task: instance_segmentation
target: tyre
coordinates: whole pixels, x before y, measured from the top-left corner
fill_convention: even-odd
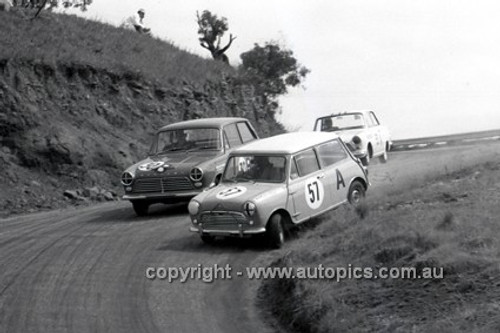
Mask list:
[[[285,234],[282,221],[282,216],[279,214],[275,214],[271,216],[271,217],[268,223],[266,233],[268,242],[270,247],[275,248],[281,248],[285,241]]]
[[[363,184],[359,181],[355,180],[351,185],[349,189],[348,196],[348,200],[352,205],[356,205],[361,203],[365,196],[365,188]]]
[[[367,155],[365,157],[361,158],[361,161],[364,166],[368,166],[370,162],[372,155],[373,157],[373,152],[371,144],[368,144],[367,149]]]
[[[207,244],[213,244],[215,240],[215,236],[214,236],[207,234],[202,234],[200,237],[203,242]]]
[[[149,204],[149,203],[141,201],[134,201],[132,202],[133,208],[134,210],[138,217],[139,216],[145,216],[148,214]]]
[[[368,153],[365,157],[360,158],[361,162],[364,166],[368,166],[370,162],[370,157]]]
[[[388,158],[388,155],[387,150],[384,150],[384,153],[380,156],[379,157],[379,161],[382,163],[386,163]]]

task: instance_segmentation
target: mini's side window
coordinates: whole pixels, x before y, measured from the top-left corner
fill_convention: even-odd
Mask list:
[[[247,123],[243,122],[239,122],[238,124],[237,122],[237,127],[241,136],[243,143],[247,143],[248,142],[256,139],[255,135],[252,132],[249,127]]]
[[[291,161],[290,178],[291,180],[295,179],[299,177],[297,168],[294,157]]]
[[[229,144],[229,146],[233,148],[238,146],[242,144],[242,142],[236,126],[236,124],[232,124],[225,126],[224,131],[227,141]]]
[[[346,158],[347,154],[341,144],[338,140],[333,140],[319,145],[317,149],[320,161],[322,166],[325,167],[336,163]]]
[[[316,154],[313,149],[309,149],[296,155],[294,158],[299,176],[304,176],[319,170],[320,168]]]

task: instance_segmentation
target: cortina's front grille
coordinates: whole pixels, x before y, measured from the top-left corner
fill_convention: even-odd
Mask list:
[[[175,191],[182,191],[193,190],[193,187],[190,181],[187,177],[156,177],[152,178],[142,178],[136,179],[133,185],[133,193],[147,193],[158,192],[163,193]]]

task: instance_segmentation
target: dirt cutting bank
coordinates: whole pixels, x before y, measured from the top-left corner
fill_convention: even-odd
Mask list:
[[[174,80],[167,86],[146,80],[140,73],[129,72],[117,73],[78,64],[54,64],[23,60],[0,60],[0,160],[2,171],[0,175],[0,210],[3,216],[11,214],[59,207],[74,200],[63,194],[65,190],[82,190],[92,188],[103,195],[92,196],[97,200],[110,200],[120,194],[119,177],[122,170],[131,163],[145,156],[152,135],[157,128],[170,123],[193,118],[224,116],[248,117],[263,137],[283,130],[268,112],[250,87],[238,84],[232,77],[222,74],[219,82],[210,81],[195,83]]]

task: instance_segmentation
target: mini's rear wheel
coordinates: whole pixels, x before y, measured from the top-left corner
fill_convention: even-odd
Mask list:
[[[349,189],[348,196],[348,200],[351,204],[356,205],[361,203],[365,196],[365,191],[366,191],[364,186],[360,181],[356,180],[351,184],[351,185]]]
[[[282,220],[282,216],[279,214],[275,214],[271,216],[271,217],[268,223],[267,230],[266,232],[269,245],[273,248],[281,248],[285,241],[285,234],[283,225]]]
[[[149,204],[149,203],[142,201],[132,201],[133,208],[135,212],[138,216],[145,216],[148,214]]]

